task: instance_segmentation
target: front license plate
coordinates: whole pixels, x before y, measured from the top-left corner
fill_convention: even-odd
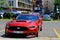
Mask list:
[[[13,33],[23,33],[23,31],[13,31]]]

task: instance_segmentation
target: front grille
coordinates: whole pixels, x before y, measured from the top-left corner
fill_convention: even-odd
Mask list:
[[[29,29],[26,27],[20,27],[16,26],[14,27],[9,27],[8,30],[19,31],[24,31]]]
[[[28,35],[26,34],[18,34],[12,33],[8,33],[9,36],[18,37],[24,37]]]

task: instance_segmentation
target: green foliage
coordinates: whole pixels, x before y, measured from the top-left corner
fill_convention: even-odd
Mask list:
[[[0,7],[0,10],[2,10],[4,9]]]
[[[4,13],[3,16],[4,19],[8,19],[7,18],[9,19],[12,18],[13,14],[8,12],[9,13]]]
[[[3,10],[2,5],[4,5],[4,0],[0,0],[0,10]]]
[[[10,4],[4,0],[0,0],[0,4],[2,8],[2,5],[4,5],[8,8],[10,8],[12,7],[8,5]]]
[[[57,5],[60,10],[60,0],[55,0],[54,5],[54,9],[55,13],[56,11]]]
[[[0,0],[0,5],[4,5],[4,0]]]
[[[56,4],[60,5],[60,0],[55,0],[55,4]]]

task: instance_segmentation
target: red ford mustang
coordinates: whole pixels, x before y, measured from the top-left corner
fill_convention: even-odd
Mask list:
[[[14,20],[7,22],[5,29],[5,34],[11,36],[22,36],[31,37],[35,36],[38,37],[38,32],[39,30],[42,31],[42,18],[40,17],[39,19],[38,15],[32,14],[21,14],[17,16],[15,20]]]

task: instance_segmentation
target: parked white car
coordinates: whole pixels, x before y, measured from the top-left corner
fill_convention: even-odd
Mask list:
[[[0,18],[4,18],[3,17],[4,12],[0,12]]]

